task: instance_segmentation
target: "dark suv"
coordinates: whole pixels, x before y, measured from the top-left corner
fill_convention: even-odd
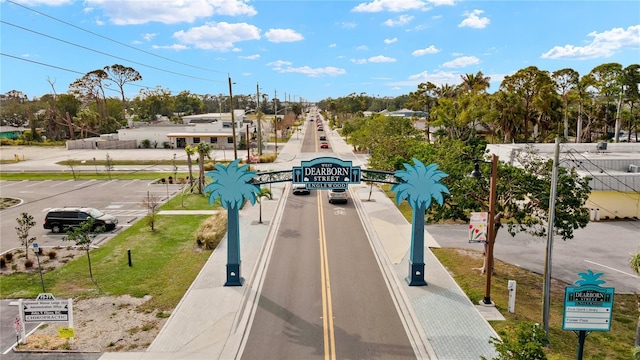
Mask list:
[[[106,230],[111,230],[115,228],[118,222],[117,218],[115,216],[106,214],[94,208],[82,207],[66,207],[64,208],[56,208],[49,210],[45,217],[43,227],[50,230],[54,233],[59,233],[71,227],[79,226],[90,218],[94,218],[94,228],[105,227]]]

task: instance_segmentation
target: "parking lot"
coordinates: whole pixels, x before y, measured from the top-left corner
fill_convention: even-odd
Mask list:
[[[47,180],[43,181],[0,181],[0,187],[3,198],[15,198],[21,200],[20,204],[2,211],[0,218],[1,231],[0,254],[15,248],[21,247],[15,228],[17,224],[16,220],[23,211],[33,216],[36,224],[30,231],[29,235],[36,238],[35,242],[41,247],[46,247],[62,245],[73,245],[68,242],[63,241],[64,234],[54,234],[43,228],[43,221],[47,211],[52,208],[70,206],[78,206],[93,207],[118,218],[118,226],[112,231],[102,234],[96,238],[95,243],[100,244],[145,215],[147,211],[143,204],[143,199],[149,195],[156,195],[163,201],[180,190],[181,185],[175,184],[153,184],[148,180],[116,180],[58,181]]]

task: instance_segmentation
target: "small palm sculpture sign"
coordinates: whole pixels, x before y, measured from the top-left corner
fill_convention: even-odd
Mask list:
[[[396,203],[399,204],[406,199],[412,208],[412,231],[409,268],[410,273],[407,279],[410,286],[421,286],[427,284],[424,278],[424,238],[425,212],[431,206],[432,197],[440,205],[444,204],[443,193],[449,194],[448,188],[438,181],[449,175],[437,169],[439,165],[433,164],[426,166],[418,159],[413,158],[414,166],[404,163],[405,170],[397,170],[394,175],[402,180],[403,182],[393,185],[391,191],[396,192]]]
[[[236,159],[227,166],[220,164],[216,164],[216,169],[208,172],[204,174],[214,180],[203,189],[209,193],[209,203],[212,204],[220,197],[223,208],[227,209],[228,216],[227,221],[227,276],[225,286],[242,286],[243,279],[240,275],[240,255],[239,232],[239,209],[247,199],[252,205],[256,203],[257,195],[260,191],[259,187],[250,182],[256,176],[256,172],[248,171],[249,165],[238,166],[240,159]]]

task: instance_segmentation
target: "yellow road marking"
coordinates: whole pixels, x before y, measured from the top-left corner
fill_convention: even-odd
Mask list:
[[[321,191],[316,191],[318,203],[319,223],[319,234],[321,277],[323,316],[323,326],[324,348],[325,359],[336,359],[335,342],[335,336],[333,320],[332,303],[329,271],[325,229]]]

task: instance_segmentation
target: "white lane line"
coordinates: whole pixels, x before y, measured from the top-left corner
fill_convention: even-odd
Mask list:
[[[640,276],[639,276],[629,273],[613,268],[602,264],[587,260],[584,261],[598,266],[599,266],[615,271],[629,276],[635,278],[640,278]]]

